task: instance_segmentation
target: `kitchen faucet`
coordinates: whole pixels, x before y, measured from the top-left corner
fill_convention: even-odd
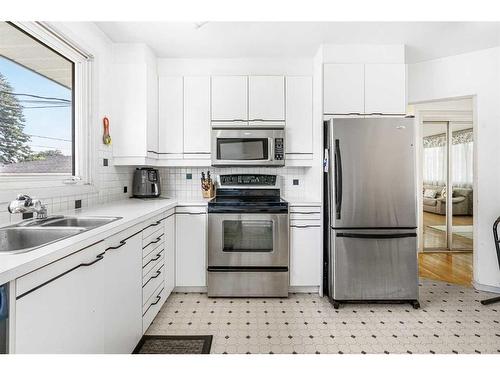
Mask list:
[[[38,199],[33,199],[27,195],[19,194],[15,200],[11,201],[8,206],[8,210],[11,214],[18,213],[34,213],[34,219],[43,219],[47,218],[47,209],[45,205]]]

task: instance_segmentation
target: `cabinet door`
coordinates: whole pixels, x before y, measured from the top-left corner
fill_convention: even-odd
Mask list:
[[[101,244],[97,244],[16,280],[17,297],[16,306],[15,333],[15,352],[23,354],[66,353],[72,354],[87,353],[102,353],[104,349],[103,322],[102,318],[103,308],[103,286],[107,277],[104,265],[104,257],[99,256],[105,247]]]
[[[148,156],[154,158],[158,158],[158,149],[159,145],[158,138],[158,99],[158,77],[155,69],[148,66],[146,70],[146,74],[147,110],[146,114],[147,132],[147,146]]]
[[[158,139],[160,158],[182,158],[183,148],[183,77],[169,77],[163,76],[159,78],[159,134]]]
[[[138,343],[142,335],[142,234],[138,233],[126,239],[127,234],[120,234],[107,241],[108,249],[105,254],[104,264],[106,271],[106,278],[102,287],[105,291],[104,300],[105,311],[103,312],[104,322],[104,349],[105,353],[130,354]],[[120,246],[123,241],[124,245]]]
[[[365,113],[390,114],[402,114],[406,113],[406,68],[405,64],[367,64],[365,67]]]
[[[175,215],[171,214],[165,221],[165,270],[166,268],[165,277],[165,298],[168,298],[175,286]]]
[[[184,129],[183,142],[185,154],[210,154],[210,77],[198,76],[194,77],[184,77]]]
[[[312,77],[308,76],[299,76],[295,77],[286,77],[286,154],[313,154],[313,145],[312,141],[313,135],[313,100]]]
[[[206,286],[206,240],[207,222],[205,213],[176,213],[176,270],[175,274],[177,287],[197,287]]]
[[[113,155],[116,157],[145,157],[147,154],[147,126],[146,122],[147,112],[147,67],[143,64],[113,64],[113,76],[112,114],[110,117],[110,130],[113,141]]]
[[[248,80],[247,76],[212,76],[211,81],[211,117],[212,121],[248,121],[248,99],[247,95],[248,91],[247,84]]]
[[[319,225],[290,226],[290,286],[319,286],[321,282],[322,271],[321,270],[321,229]]]
[[[268,121],[285,121],[285,82],[283,76],[250,76],[248,79],[248,86],[249,98],[248,103],[249,113],[248,117],[249,121],[257,121],[261,120]]]
[[[364,113],[364,64],[324,64],[324,114],[347,114]]]

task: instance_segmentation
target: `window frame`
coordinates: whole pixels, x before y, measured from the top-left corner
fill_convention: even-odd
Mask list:
[[[5,189],[10,190],[16,189],[31,190],[37,186],[41,188],[62,187],[71,188],[72,193],[80,193],[74,190],[88,190],[92,183],[92,169],[93,155],[91,151],[93,146],[93,136],[90,125],[92,110],[92,82],[93,56],[61,34],[45,22],[22,22],[10,21],[10,25],[27,34],[39,42],[73,63],[73,77],[72,98],[73,102],[72,115],[72,147],[73,151],[72,164],[73,173],[10,173],[0,174],[0,191]]]

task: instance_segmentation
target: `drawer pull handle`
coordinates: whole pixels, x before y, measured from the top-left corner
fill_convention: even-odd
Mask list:
[[[151,307],[159,303],[162,297],[161,296],[162,291],[163,293],[164,288],[162,288],[159,293],[156,297],[156,301],[151,303],[147,310],[143,313],[143,316],[148,312]]]
[[[105,252],[104,252],[97,255],[95,260],[92,261],[87,263],[82,263],[56,276],[35,287],[32,289],[20,295],[15,299],[18,300],[27,295],[39,289],[60,278],[81,267],[87,267],[91,266],[100,261],[104,259]]]
[[[161,257],[161,253],[162,253],[164,249],[163,249],[157,254],[156,254],[155,258],[150,259],[143,267],[144,269],[149,263],[159,260]]]
[[[108,247],[105,251],[111,250],[115,250],[118,249],[126,244],[126,240],[121,240],[119,245],[118,246],[114,246]]]
[[[154,279],[160,276],[162,271],[160,270],[163,268],[163,264],[156,272],[156,274],[150,277],[148,280],[143,286],[144,287],[153,279]]]
[[[142,248],[144,249],[150,245],[153,244],[157,243],[162,239],[160,238],[164,235],[162,234],[159,236],[154,240],[150,242],[145,246]]]
[[[320,225],[291,225],[291,227],[298,228],[305,228],[320,227]]]

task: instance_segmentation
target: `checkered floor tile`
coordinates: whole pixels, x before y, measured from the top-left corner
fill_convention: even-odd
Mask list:
[[[236,298],[208,298],[204,293],[175,293],[171,295],[146,334],[179,335],[214,335],[211,353],[220,354],[230,353],[347,354],[391,353],[424,354],[500,353],[500,304],[484,306],[478,302],[492,295],[461,286],[421,279],[420,290],[421,309],[415,310],[409,305],[345,304],[338,310],[333,309],[327,298],[322,298],[315,294],[290,294],[288,299]]]

